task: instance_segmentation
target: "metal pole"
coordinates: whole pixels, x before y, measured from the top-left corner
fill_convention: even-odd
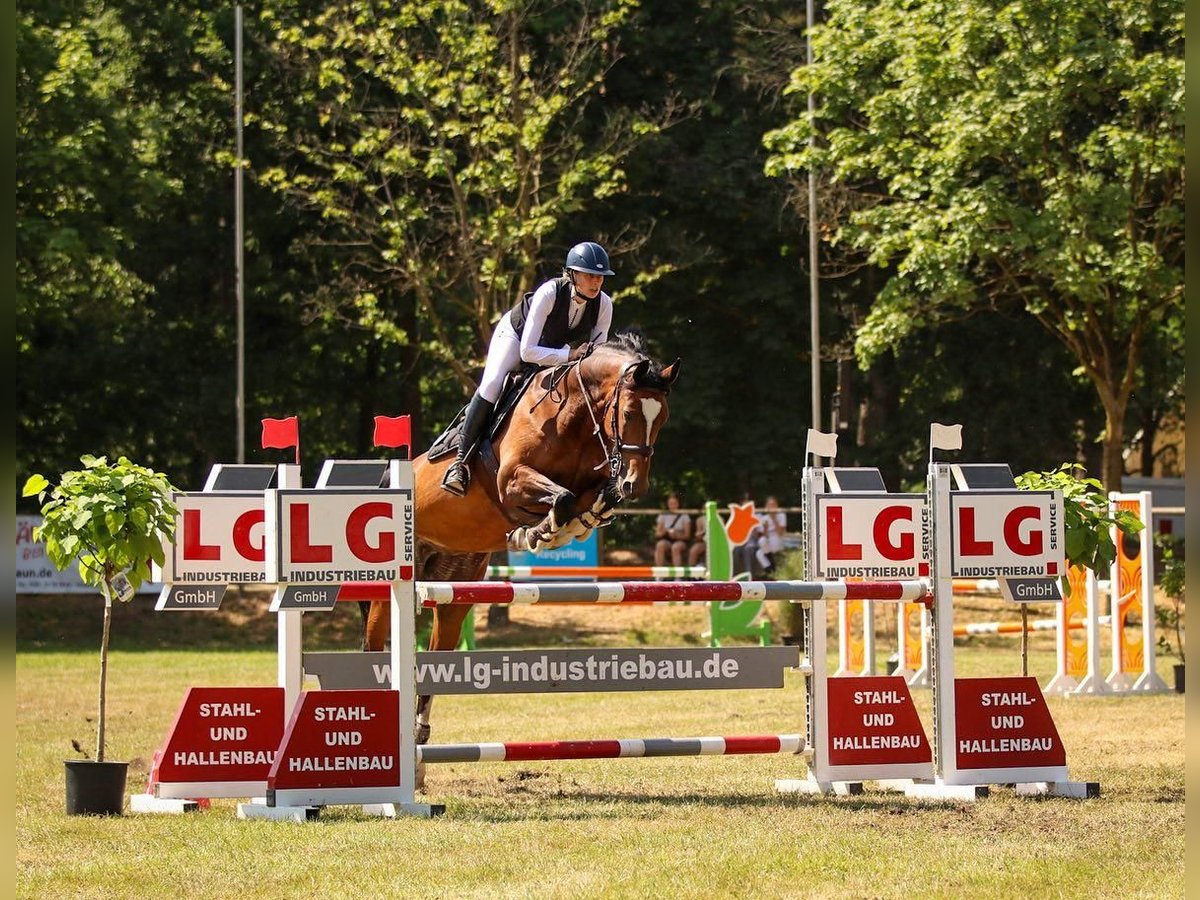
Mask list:
[[[817,218],[816,173],[810,163],[808,175],[808,215],[809,237],[810,283],[812,428],[820,431],[822,422],[821,404],[819,293],[818,224]],[[815,21],[815,0],[806,0],[806,60],[809,67],[813,66],[813,54],[811,40],[811,28]],[[815,97],[810,89],[807,99],[810,133],[809,141],[810,155],[815,148]]]
[[[236,397],[237,419],[237,463],[245,463],[245,363],[244,280],[243,256],[244,248],[243,200],[243,90],[242,67],[242,33],[243,9],[240,4],[235,7],[235,74],[236,88],[235,109],[236,143],[235,194],[235,259],[237,315],[237,374]]]

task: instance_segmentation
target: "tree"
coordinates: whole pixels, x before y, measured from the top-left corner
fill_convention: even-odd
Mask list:
[[[321,4],[307,16],[289,3],[264,6],[261,25],[273,34],[270,50],[292,93],[258,112],[261,124],[291,150],[280,165],[255,174],[302,208],[320,212],[323,224],[306,249],[331,261],[329,280],[310,298],[325,311],[435,364],[437,371],[453,373],[461,391],[474,387],[475,362],[488,343],[495,318],[534,285],[547,243],[587,202],[626,188],[622,162],[639,143],[678,116],[670,107],[645,116],[623,109],[603,113],[593,108],[608,70],[619,57],[619,30],[634,5],[628,0],[558,4],[527,0],[473,4],[450,0],[422,0],[385,6],[355,1]],[[603,234],[575,234],[569,243]]]
[[[766,136],[769,175],[815,166],[872,199],[839,223],[832,240],[848,242],[889,274],[856,341],[856,355],[864,366],[921,330],[982,309],[1027,311],[1066,347],[1098,395],[1105,414],[1101,476],[1111,490],[1121,485],[1126,417],[1147,342],[1177,333],[1183,305],[1183,7],[1178,1],[1020,0],[1002,6],[980,0],[887,0],[875,5],[833,2],[812,35],[816,64],[793,71],[790,90],[820,98],[816,123],[802,115]],[[814,126],[822,140],[807,146]]]

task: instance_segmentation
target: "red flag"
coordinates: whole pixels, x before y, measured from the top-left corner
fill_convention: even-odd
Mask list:
[[[272,448],[285,449],[299,446],[298,418],[295,416],[282,419],[262,418],[262,430],[261,445],[263,449]]]
[[[409,415],[396,416],[398,417],[375,416],[374,445],[393,448],[405,447],[411,457],[411,424]]]

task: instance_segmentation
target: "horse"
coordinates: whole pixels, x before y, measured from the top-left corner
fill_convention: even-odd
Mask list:
[[[416,578],[420,581],[477,581],[484,577],[491,554],[503,550],[535,550],[560,546],[609,523],[619,502],[641,498],[648,489],[654,444],[669,415],[668,396],[681,370],[680,359],[664,367],[647,354],[640,333],[627,331],[596,347],[576,361],[538,371],[490,441],[472,457],[469,489],[461,498],[441,489],[441,480],[454,454],[431,460],[427,451],[414,459],[416,548]],[[457,647],[469,605],[446,605],[435,608],[429,650],[445,650]],[[388,634],[387,600],[372,602],[365,624],[364,650],[383,650]],[[418,698],[418,743],[428,742],[431,696]]]

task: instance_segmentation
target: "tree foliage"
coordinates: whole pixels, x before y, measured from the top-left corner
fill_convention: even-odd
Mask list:
[[[418,451],[463,402],[497,315],[542,278],[556,274],[568,246],[583,238],[604,241],[614,257],[615,326],[640,325],[657,357],[686,360],[655,459],[655,493],[681,489],[688,505],[776,493],[787,506],[797,498],[804,431],[810,423],[809,279],[804,196],[764,173],[771,151],[802,188],[803,120],[781,93],[803,56],[803,11],[783,0],[654,0],[366,3],[361,0],[273,0],[248,6],[245,24],[245,444],[258,459],[257,419],[298,414],[309,475],[321,458],[372,456],[372,416],[412,413]],[[863,120],[851,89],[825,96],[821,128],[841,154],[873,159],[863,122],[891,127],[901,154],[886,172],[821,170],[821,356],[826,411],[837,385],[843,464],[880,465],[889,483],[913,488],[923,476],[929,420],[963,422],[974,455],[1034,470],[1074,457],[1099,470],[1091,438],[1105,428],[1103,407],[1072,372],[1081,362],[1033,317],[1007,315],[1022,303],[991,266],[1004,242],[1031,241],[1031,228],[952,229],[970,195],[998,222],[1012,191],[1054,190],[1080,134],[1092,136],[1076,173],[1102,211],[1132,185],[1143,185],[1136,221],[1157,215],[1170,245],[1177,198],[1145,163],[1132,180],[1117,165],[1158,133],[1150,118],[1127,136],[1105,112],[1122,84],[1129,118],[1164,91],[1147,59],[1159,52],[1172,76],[1177,43],[1159,5],[1096,14],[1094,48],[1065,56],[1057,104],[1033,117],[1040,88],[1024,90],[995,18],[1052,14],[1048,6],[914,5],[911,35],[893,5],[877,7],[871,41],[839,50],[872,98],[882,82],[902,92]],[[162,0],[28,0],[17,15],[17,472],[65,470],[93,448],[141,459],[195,488],[213,463],[235,460],[234,10]],[[1182,415],[1182,308],[1148,314],[1128,416],[1131,439],[1154,448],[1159,425]],[[1060,265],[1050,275],[1121,301],[1137,270],[1116,278],[1116,220],[1089,216],[1077,238],[1098,260],[1090,281]],[[1020,111],[1034,130],[1068,100],[1074,117],[1042,167],[1009,148]],[[939,115],[932,90],[953,76],[969,87],[984,71],[1013,96],[982,118],[1001,89],[950,96]],[[1042,77],[1067,30],[1024,27]],[[1062,204],[1031,217],[1046,245],[1083,212]],[[902,54],[928,37],[938,9],[950,23],[929,59]],[[858,346],[892,347],[859,373],[846,366]],[[978,255],[958,270],[939,264],[985,233]],[[893,178],[911,156],[929,170],[929,180]],[[952,275],[969,287],[960,306],[944,303]],[[1082,31],[1077,3],[1054,15]],[[968,179],[971,164],[993,179],[984,191]],[[906,108],[931,134],[900,128]],[[773,130],[791,145],[770,151],[761,138]],[[876,328],[890,321],[910,329],[902,340]],[[925,231],[904,236],[905,214]]]
[[[620,56],[620,30],[634,5],[630,0],[561,3],[422,0],[381,6],[366,2],[333,3],[308,16],[288,4],[266,5],[261,22],[272,33],[271,56],[292,90],[261,112],[261,125],[288,146],[278,164],[261,172],[260,179],[320,215],[321,228],[309,239],[333,260],[337,268],[313,299],[398,346],[413,344],[427,357],[426,365],[454,372],[462,386],[474,388],[474,363],[487,344],[494,320],[533,284],[547,245],[586,204],[627,188],[623,162],[638,144],[677,117],[670,107],[646,115],[632,106],[594,112],[608,70]],[[604,235],[572,234],[569,243]]]
[[[1110,487],[1119,488],[1126,410],[1150,335],[1177,332],[1182,316],[1183,212],[1183,8],[1172,0],[1020,0],[1001,4],[979,0],[887,0],[875,5],[833,1],[812,36],[817,64],[794,71],[790,90],[815,93],[821,103],[815,123],[804,114],[767,135],[772,175],[815,167],[872,198],[838,224],[836,239],[866,252],[871,262],[889,273],[856,340],[858,358],[867,364],[915,333],[977,309],[1025,309],[1067,347],[1105,409],[1103,476]],[[821,140],[809,145],[815,127]]]

